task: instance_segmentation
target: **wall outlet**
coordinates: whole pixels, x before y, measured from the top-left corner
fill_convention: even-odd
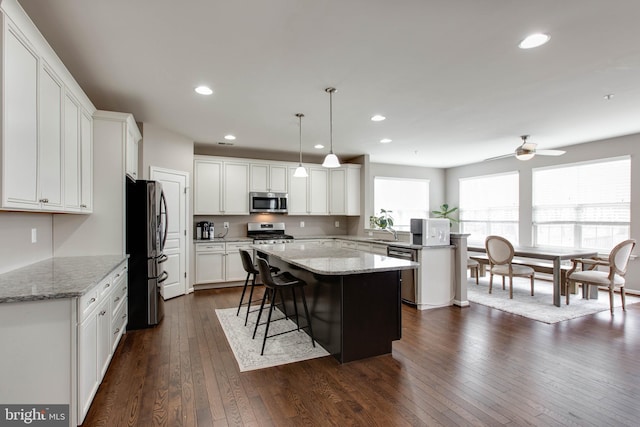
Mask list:
[[[304,228],[305,227],[305,223],[304,221],[300,221],[300,228]]]
[[[335,221],[334,225],[335,225],[336,228],[339,228],[340,227],[340,223],[339,221]]]
[[[32,228],[31,231],[31,243],[36,243],[37,241],[37,230],[36,228]]]
[[[228,229],[229,227],[229,222],[223,222],[223,227],[224,229]]]

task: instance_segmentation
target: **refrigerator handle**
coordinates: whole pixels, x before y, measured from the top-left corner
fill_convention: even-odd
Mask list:
[[[161,219],[164,214],[164,230],[162,238],[161,248],[161,252],[163,252],[167,237],[168,227],[168,215],[166,198],[165,197],[164,192],[161,192],[160,199],[161,197],[161,202],[162,204],[160,208],[160,217]]]
[[[158,282],[159,284],[162,283],[167,280],[169,276],[168,272],[164,271],[163,271],[161,275],[158,279]]]
[[[166,254],[162,254],[158,259],[158,264],[164,263],[165,262],[168,260],[168,256]]]

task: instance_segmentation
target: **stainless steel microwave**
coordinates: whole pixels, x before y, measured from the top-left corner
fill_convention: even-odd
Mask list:
[[[287,213],[288,203],[288,193],[259,192],[249,192],[250,212],[253,213]]]

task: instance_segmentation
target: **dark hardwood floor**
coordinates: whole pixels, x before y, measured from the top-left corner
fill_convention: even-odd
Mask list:
[[[240,296],[240,287],[198,292],[167,301],[165,318],[158,328],[127,333],[120,344],[83,426],[263,426],[335,425],[340,426],[468,425],[637,426],[640,422],[640,304],[629,305],[625,314],[618,307],[613,317],[607,312],[549,325],[475,304],[467,308],[450,307],[420,312],[403,304],[403,338],[393,344],[393,354],[340,365],[333,356],[241,374],[215,314],[215,309],[236,306]]]

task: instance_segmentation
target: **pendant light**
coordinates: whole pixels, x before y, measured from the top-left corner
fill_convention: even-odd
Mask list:
[[[328,168],[335,168],[340,167],[340,163],[337,157],[333,152],[333,133],[332,126],[333,128],[332,119],[332,97],[334,92],[336,92],[336,88],[330,87],[325,89],[325,92],[329,93],[330,99],[330,152],[325,158],[322,166]]]
[[[304,114],[300,113],[294,114],[299,120],[299,165],[294,172],[293,176],[299,178],[304,178],[308,176],[306,168],[302,166],[302,128],[301,121]]]

